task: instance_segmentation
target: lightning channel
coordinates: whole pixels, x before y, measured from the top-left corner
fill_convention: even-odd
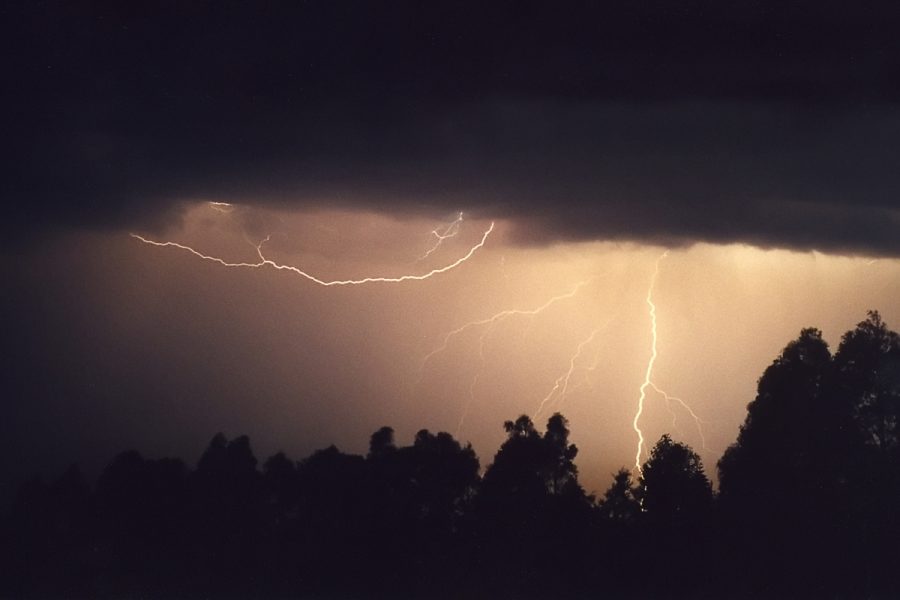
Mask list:
[[[651,380],[656,359],[658,355],[657,344],[658,339],[657,330],[656,307],[653,301],[653,292],[659,273],[661,261],[669,254],[667,249],[656,261],[645,300],[648,307],[651,324],[651,354],[646,367],[644,379],[639,389],[639,395],[637,409],[633,419],[632,425],[638,439],[635,457],[635,466],[640,475],[643,476],[643,471],[640,463],[644,442],[644,437],[639,425],[644,408],[644,402],[646,398],[647,388],[651,386]]]
[[[210,208],[218,212],[227,214],[233,211],[234,208],[232,204],[225,202],[217,202],[211,201],[207,203]]]
[[[577,346],[575,351],[570,358],[568,369],[561,375],[556,380],[551,389],[540,402],[538,408],[532,417],[533,421],[538,419],[546,405],[556,396],[556,402],[559,407],[568,393],[571,378],[576,368],[576,364],[585,348],[593,342],[597,335],[607,328],[612,319],[606,321],[603,325],[594,329],[589,336],[580,342]]]
[[[705,422],[697,415],[690,405],[680,398],[670,395],[665,391],[657,386],[655,383],[651,382],[650,386],[670,404],[673,402],[679,405],[690,415],[694,422],[701,441],[701,446],[706,452],[710,450],[707,445],[703,427]],[[675,426],[675,414],[673,410],[673,426]]]
[[[259,258],[259,262],[232,262],[218,257],[205,254],[189,246],[175,242],[169,241],[162,242],[149,239],[131,232],[130,236],[145,244],[160,247],[172,247],[192,254],[201,259],[231,268],[249,268],[254,269],[269,268],[294,274],[323,287],[359,285],[374,283],[400,283],[408,281],[421,281],[447,272],[458,267],[469,259],[480,249],[484,246],[495,227],[495,223],[491,222],[490,226],[484,232],[480,241],[470,248],[467,253],[453,262],[422,274],[408,274],[397,277],[367,277],[359,279],[326,280],[306,272],[295,266],[278,263],[266,257],[263,252],[263,245],[269,241],[270,236],[254,246]]]
[[[653,371],[658,355],[658,339],[656,306],[653,299],[653,293],[659,273],[661,261],[668,256],[669,251],[667,250],[657,258],[645,300],[649,312],[651,327],[651,354],[646,367],[644,379],[640,387],[637,409],[633,421],[633,428],[637,435],[638,441],[635,457],[635,467],[639,474],[643,475],[642,467],[640,461],[645,440],[639,423],[643,412],[648,389],[652,389],[666,401],[666,406],[673,418],[673,428],[678,429],[676,412],[672,408],[673,403],[677,404],[690,415],[694,422],[700,438],[702,449],[709,451],[703,427],[704,422],[688,403],[681,398],[670,395],[653,381]]]
[[[535,316],[546,310],[554,304],[563,300],[571,298],[578,294],[579,290],[592,280],[588,279],[578,282],[569,292],[554,296],[538,307],[531,309],[509,309],[501,311],[489,317],[468,322],[446,333],[441,343],[423,358],[421,368],[423,370],[431,358],[437,354],[447,349],[452,339],[471,328],[487,325],[493,325],[502,320],[514,316]]]
[[[419,371],[419,376],[415,385],[420,382],[428,363],[434,356],[447,349],[453,339],[471,328],[484,327],[478,339],[478,367],[469,386],[467,398],[462,410],[457,426],[455,435],[458,436],[475,401],[475,389],[480,380],[484,368],[485,354],[485,345],[487,340],[497,324],[508,318],[516,316],[534,317],[561,301],[572,298],[578,294],[582,287],[591,282],[593,278],[577,282],[568,292],[552,297],[542,304],[532,309],[507,309],[496,313],[488,317],[468,322],[444,334],[441,343],[423,357]]]
[[[459,212],[457,218],[452,222],[441,229],[437,227],[430,232],[435,239],[432,246],[417,260],[421,261],[425,259],[437,250],[443,244],[444,240],[455,237],[459,233],[463,217],[463,212]]]

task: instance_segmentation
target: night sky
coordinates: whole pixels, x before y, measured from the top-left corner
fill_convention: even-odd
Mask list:
[[[636,438],[632,423],[652,346],[648,290],[656,309],[658,339],[652,382],[699,415],[649,389],[642,424],[651,443],[666,431],[700,451],[710,473],[724,448],[733,442],[763,370],[804,326],[819,326],[832,346],[873,308],[896,330],[900,321],[900,11],[894,2],[543,2],[38,3],[11,1],[0,7],[3,53],[2,297],[3,415],[0,419],[0,485],[4,498],[19,479],[34,472],[52,475],[74,461],[94,475],[116,451],[134,447],[151,456],[178,455],[193,461],[215,432],[248,433],[261,457],[282,448],[296,458],[333,442],[346,451],[364,451],[370,432],[391,424],[404,444],[418,429],[447,430],[472,443],[486,465],[503,438],[502,421],[546,407],[569,417],[585,487],[601,492],[618,466],[633,466]],[[160,242],[176,242],[229,263],[258,262],[257,245],[277,264],[294,266],[325,281],[424,274],[469,258],[427,279],[327,287],[271,266],[230,268],[177,248],[144,244],[129,233]]]

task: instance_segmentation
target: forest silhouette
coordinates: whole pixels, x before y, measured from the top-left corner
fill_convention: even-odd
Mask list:
[[[717,464],[719,489],[715,493],[698,454],[666,434],[653,446],[641,473],[619,470],[600,499],[588,494],[580,484],[566,418],[555,413],[541,432],[526,415],[503,424],[508,436],[483,472],[474,450],[446,433],[418,432],[411,446],[396,446],[393,429],[385,426],[372,434],[367,456],[345,454],[332,445],[296,462],[280,452],[258,464],[246,435],[232,439],[216,434],[193,470],[178,458],[149,459],[132,450],[115,456],[92,486],[74,465],[50,484],[37,479],[24,485],[0,525],[0,596],[20,598],[529,598],[534,597],[867,598],[900,596],[900,338],[872,311],[866,320],[845,334],[833,355],[817,329],[804,329],[762,374],[738,437]]]

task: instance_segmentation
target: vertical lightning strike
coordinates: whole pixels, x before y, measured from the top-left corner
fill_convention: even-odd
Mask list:
[[[674,402],[681,406],[692,418],[697,428],[703,449],[708,450],[702,425],[703,421],[684,400],[670,395],[653,382],[653,370],[658,354],[658,339],[656,306],[653,300],[653,293],[659,273],[661,261],[669,254],[667,249],[656,261],[654,271],[648,289],[645,301],[649,308],[649,313],[651,324],[651,355],[646,367],[644,380],[639,389],[638,407],[633,420],[633,428],[638,437],[638,442],[635,457],[635,467],[639,474],[644,475],[640,461],[643,449],[644,439],[643,433],[639,426],[640,419],[642,415],[647,394],[647,389],[651,388],[665,399],[669,411],[673,417],[673,427],[677,427],[677,416],[670,406]]]
[[[644,380],[639,389],[638,407],[633,420],[633,428],[638,437],[638,442],[635,457],[635,467],[642,476],[643,472],[640,461],[644,443],[643,433],[639,426],[639,422],[643,412],[647,388],[651,386],[651,381],[654,365],[658,355],[657,346],[658,337],[657,332],[656,307],[652,299],[652,295],[659,272],[660,262],[669,254],[667,249],[656,261],[653,274],[649,285],[645,301],[648,306],[651,323],[651,355],[646,368]]]
[[[265,257],[262,250],[263,245],[268,241],[269,236],[255,246],[256,251],[259,258],[259,262],[230,262],[221,258],[204,254],[189,246],[174,242],[161,242],[148,239],[134,233],[129,235],[145,244],[161,247],[173,247],[190,253],[204,260],[216,263],[226,267],[235,268],[258,268],[269,267],[276,270],[290,272],[319,285],[326,287],[338,286],[359,285],[371,283],[399,283],[407,281],[421,281],[454,269],[468,260],[483,246],[494,229],[495,225],[492,221],[490,226],[484,233],[480,241],[470,248],[466,254],[452,263],[439,268],[435,268],[423,274],[409,274],[396,277],[367,277],[359,279],[333,280],[322,279],[293,266],[278,263]]]
[[[461,224],[463,220],[463,212],[460,211],[456,219],[441,230],[436,228],[431,231],[432,236],[436,238],[433,244],[417,261],[421,261],[425,259],[438,249],[446,239],[453,238],[459,233]]]
[[[479,240],[460,258],[444,266],[419,274],[408,274],[395,277],[368,277],[357,279],[326,280],[291,265],[278,263],[265,255],[264,248],[271,240],[271,234],[255,244],[245,237],[256,253],[258,262],[232,262],[219,257],[205,254],[190,246],[170,241],[155,241],[134,233],[129,236],[145,244],[158,247],[170,247],[185,251],[199,258],[225,267],[257,269],[267,267],[279,271],[286,271],[323,287],[358,285],[373,283],[396,283],[425,280],[460,266],[484,246],[496,225],[492,221]],[[640,425],[649,388],[661,396],[673,418],[673,427],[677,428],[677,413],[671,408],[674,402],[689,414],[695,424],[704,449],[708,450],[703,429],[704,422],[684,400],[668,394],[652,380],[658,352],[657,308],[653,298],[662,260],[670,254],[667,249],[657,258],[645,298],[650,320],[651,340],[650,355],[639,390],[637,408],[631,425],[638,438],[635,456],[635,469],[642,475],[641,457],[644,451],[645,438]],[[535,317],[558,302],[575,297],[593,278],[579,282],[568,292],[554,296],[538,307],[530,309],[506,309],[486,318],[468,322],[444,334],[440,344],[423,357],[420,369],[420,379],[430,359],[447,348],[455,337],[472,328],[486,326],[479,336],[479,366],[470,383],[467,400],[462,409],[456,430],[457,437],[475,400],[475,390],[481,378],[485,360],[485,344],[497,324],[509,317],[518,316]],[[587,337],[579,342],[569,360],[568,368],[557,378],[549,391],[541,400],[532,418],[537,419],[551,403],[561,404],[567,396],[581,385],[571,383],[580,359],[599,334],[608,327],[613,317],[595,329]],[[459,235],[464,213],[460,212],[455,220],[430,232],[435,241],[416,262],[422,261],[438,250],[444,241]],[[228,213],[235,209],[231,204],[222,202],[208,202],[209,207],[219,212]],[[583,367],[587,372],[597,368],[599,349],[591,365]]]

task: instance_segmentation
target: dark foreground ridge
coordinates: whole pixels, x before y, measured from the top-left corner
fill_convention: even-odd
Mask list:
[[[389,426],[373,433],[367,456],[346,455],[332,445],[296,463],[281,453],[268,458],[259,470],[247,436],[229,440],[217,434],[193,470],[177,459],[148,460],[132,450],[116,456],[91,488],[74,466],[51,484],[35,481],[23,486],[10,513],[0,522],[0,596],[72,598],[518,598],[643,597],[768,598],[779,597],[864,598],[900,596],[900,429],[900,336],[889,330],[876,312],[845,335],[833,356],[817,329],[805,329],[765,371],[738,438],[718,463],[720,491],[715,495],[697,453],[666,435],[657,442],[637,482],[623,468],[599,501],[580,487],[566,419],[556,413],[541,434],[527,416],[504,424],[508,436],[482,477],[475,452],[446,433],[419,432],[411,446],[397,447]]]

